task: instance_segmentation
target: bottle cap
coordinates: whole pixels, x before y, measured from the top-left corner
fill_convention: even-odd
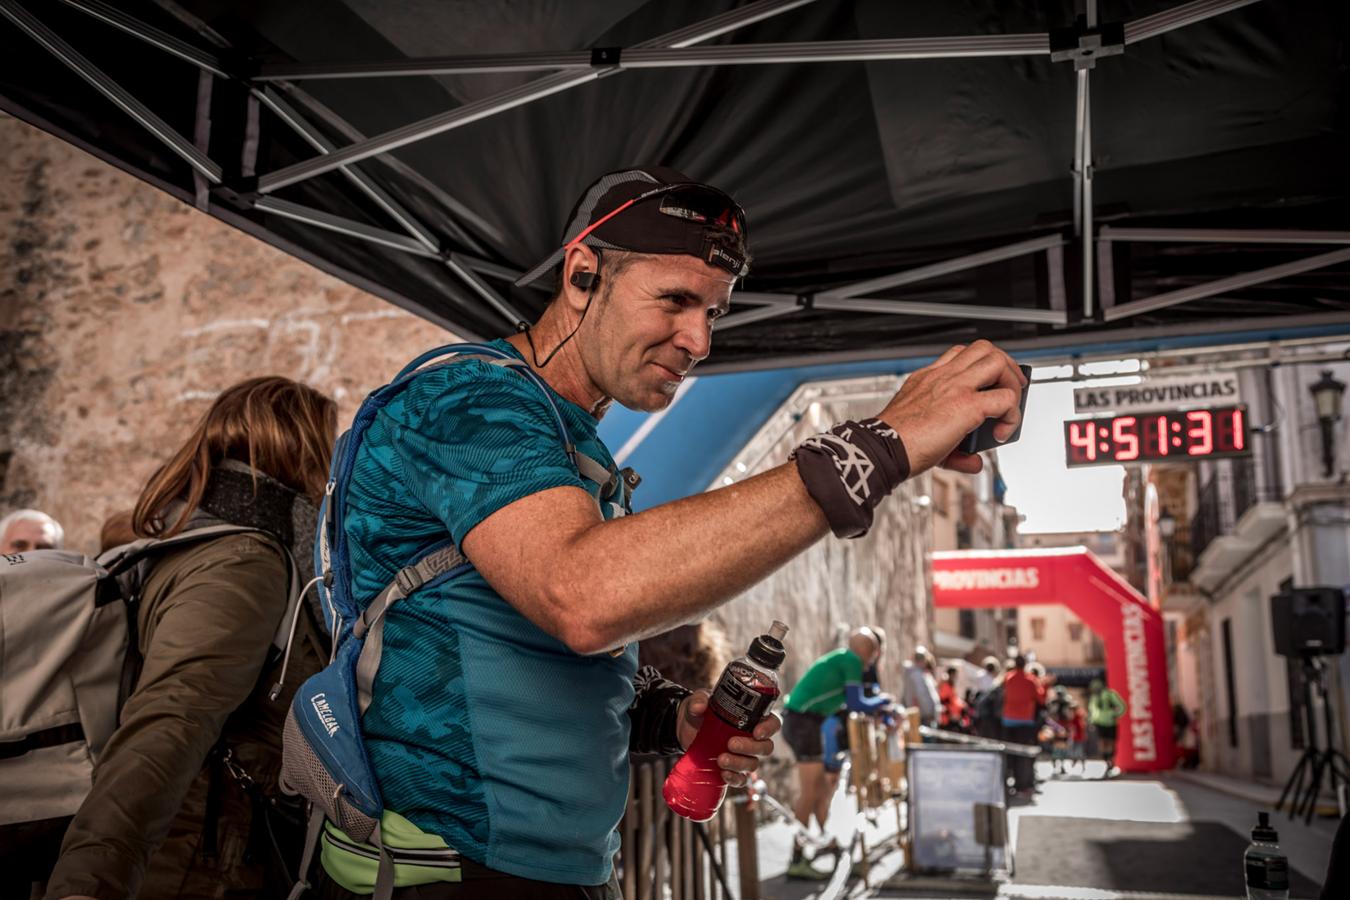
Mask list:
[[[1251,832],[1252,840],[1267,843],[1278,843],[1278,833],[1269,825],[1269,814],[1266,812],[1258,812],[1258,824]]]
[[[781,622],[774,621],[768,633],[759,636],[752,641],[747,652],[748,657],[755,662],[767,668],[777,669],[786,658],[786,652],[781,640],[788,630],[788,626]]]

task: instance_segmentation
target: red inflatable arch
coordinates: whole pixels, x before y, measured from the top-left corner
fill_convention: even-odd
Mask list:
[[[965,608],[1003,608],[1034,604],[1064,604],[1101,637],[1106,647],[1107,682],[1124,697],[1129,709],[1119,724],[1116,764],[1124,771],[1144,772],[1170,768],[1175,760],[1163,621],[1161,615],[1129,584],[1084,547],[1029,550],[934,552],[932,558],[934,598],[936,607]]]

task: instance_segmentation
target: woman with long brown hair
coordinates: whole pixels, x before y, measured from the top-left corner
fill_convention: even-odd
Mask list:
[[[229,523],[257,530],[214,537],[154,556],[144,580],[133,635],[144,661],[114,734],[96,764],[92,789],[66,833],[60,859],[48,884],[47,897],[208,897],[284,895],[290,880],[282,868],[299,825],[275,795],[283,719],[291,691],[325,659],[312,609],[301,598],[297,646],[283,695],[273,702],[267,697],[277,661],[276,638],[291,626],[285,615],[293,581],[312,570],[312,541],[336,429],[334,401],[302,384],[276,376],[249,379],[223,391],[188,438],[145,485],[130,520],[139,537],[169,537],[190,529]]]

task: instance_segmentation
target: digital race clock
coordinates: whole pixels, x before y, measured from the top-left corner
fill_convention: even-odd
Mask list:
[[[1064,423],[1066,462],[1069,467],[1147,462],[1182,461],[1193,459],[1250,455],[1245,407],[1240,405],[1214,408],[1140,413],[1103,418],[1069,420]]]

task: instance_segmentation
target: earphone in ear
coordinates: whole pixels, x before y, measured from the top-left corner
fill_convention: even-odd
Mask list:
[[[577,288],[587,291],[592,290],[596,282],[598,277],[596,273],[582,270],[573,273],[570,278],[570,283]]]

